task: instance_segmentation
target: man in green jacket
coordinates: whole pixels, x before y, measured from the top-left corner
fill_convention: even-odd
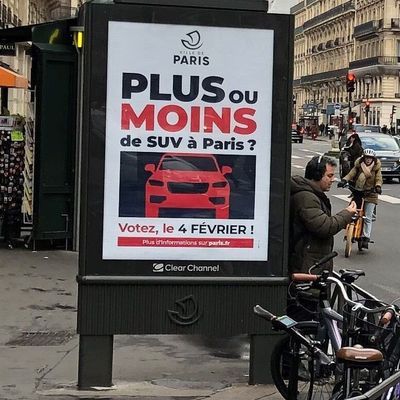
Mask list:
[[[307,273],[312,264],[333,251],[333,236],[345,227],[350,222],[356,210],[356,205],[353,201],[349,206],[335,215],[331,216],[331,204],[325,193],[330,190],[332,184],[335,180],[335,169],[337,165],[335,160],[325,156],[314,156],[307,165],[304,178],[300,176],[293,176],[291,182],[290,219],[289,262],[289,273],[298,272]],[[317,273],[327,269],[332,270],[334,262],[330,261],[313,271]]]

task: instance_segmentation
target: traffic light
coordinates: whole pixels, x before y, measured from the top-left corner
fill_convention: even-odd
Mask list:
[[[348,129],[351,130],[353,129],[353,125],[356,121],[356,114],[355,112],[351,112],[348,118]]]
[[[392,114],[395,114],[396,112],[396,106],[394,105],[392,105]]]
[[[371,102],[367,101],[365,103],[365,109],[364,109],[366,114],[368,114],[370,110],[370,103]]]
[[[346,84],[347,92],[354,92],[355,88],[356,77],[355,76],[353,73],[347,73],[346,78]]]

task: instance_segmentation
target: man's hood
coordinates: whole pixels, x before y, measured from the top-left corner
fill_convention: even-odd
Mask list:
[[[311,180],[305,178],[301,176],[296,175],[291,178],[291,195],[302,191],[306,191],[311,192],[319,196],[325,195],[323,191],[320,189],[318,185]]]

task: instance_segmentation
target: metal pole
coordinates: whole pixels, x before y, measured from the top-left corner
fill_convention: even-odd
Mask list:
[[[369,113],[369,104],[366,110],[366,125],[370,124],[369,123],[369,117],[368,119]],[[369,83],[367,83],[367,94],[366,98],[367,96],[366,104],[368,104],[369,98]]]
[[[348,110],[349,108],[348,115],[348,126],[350,129],[350,123],[352,111],[351,107],[352,93],[353,92],[348,92],[349,94],[349,103]]]

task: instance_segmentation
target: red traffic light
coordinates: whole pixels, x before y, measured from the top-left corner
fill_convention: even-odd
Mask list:
[[[346,76],[346,82],[347,92],[352,92],[355,90],[355,86],[356,78],[354,74],[349,72]]]
[[[356,78],[354,74],[352,73],[347,73],[347,79],[348,83],[350,81],[355,82]]]

